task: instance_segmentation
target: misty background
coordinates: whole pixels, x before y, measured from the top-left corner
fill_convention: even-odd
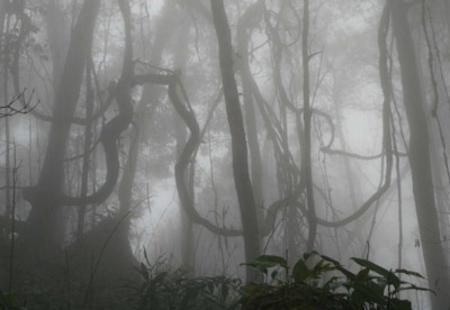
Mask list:
[[[428,278],[416,282],[435,291],[405,293],[416,309],[446,310],[450,305],[449,241],[450,219],[450,173],[448,153],[450,142],[450,1],[356,0],[210,0],[111,1],[89,0],[0,0],[0,257],[0,289],[34,297],[33,287],[58,287],[67,301],[68,273],[79,285],[87,304],[109,285],[135,277],[133,267],[143,262],[156,262],[187,271],[193,277],[224,275],[250,281],[258,278],[250,268],[240,265],[262,254],[282,255],[292,266],[303,253],[315,250],[354,268],[350,257],[363,257],[386,267],[414,270]]]

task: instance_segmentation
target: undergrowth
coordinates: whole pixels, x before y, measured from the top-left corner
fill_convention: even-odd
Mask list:
[[[424,279],[419,273],[402,269],[388,270],[368,260],[356,258],[351,258],[360,268],[355,272],[351,271],[332,258],[314,252],[306,254],[290,268],[284,258],[277,256],[263,255],[251,262],[242,264],[257,269],[264,279],[260,282],[243,284],[239,279],[234,279],[223,276],[209,277],[193,277],[182,269],[172,270],[160,260],[152,264],[147,260],[136,268],[141,280],[123,285],[127,287],[116,300],[122,300],[119,304],[106,305],[101,309],[173,310],[333,310],[412,310],[411,302],[400,297],[400,293],[409,290],[430,290],[414,285],[409,279],[415,278]],[[0,292],[0,310],[20,310],[41,309],[30,298],[25,302],[15,295]],[[69,308],[61,306],[68,303],[61,302],[56,308],[47,306],[42,309],[63,309],[74,310],[88,308],[77,307],[75,301]],[[40,303],[44,297],[49,302],[59,296],[51,296],[50,292],[48,296],[40,296]]]

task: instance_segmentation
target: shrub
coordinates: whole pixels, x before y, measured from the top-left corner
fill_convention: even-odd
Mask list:
[[[245,286],[241,302],[245,310],[297,309],[320,310],[334,309],[357,310],[412,310],[411,303],[399,297],[400,292],[408,290],[429,290],[401,280],[401,275],[423,278],[420,274],[402,269],[390,271],[368,260],[356,258],[351,258],[361,268],[358,272],[354,273],[343,267],[340,263],[329,257],[313,252],[304,255],[294,266],[291,273],[285,259],[281,257],[266,255],[258,257],[255,261],[244,264],[255,268],[263,274],[265,279],[264,283],[250,283]]]
[[[5,293],[0,290],[0,309],[3,310],[25,310],[25,308],[20,307],[18,304],[18,302],[14,294],[9,294]]]
[[[240,280],[236,279],[230,279],[222,276],[216,277],[199,277],[195,278],[189,277],[188,273],[180,269],[173,271],[166,271],[161,269],[161,264],[156,264],[152,265],[148,264],[141,264],[139,270],[141,276],[143,281],[137,291],[138,295],[137,308],[141,310],[151,309],[156,310],[220,310],[229,309],[227,310],[239,309],[239,290],[241,286]]]

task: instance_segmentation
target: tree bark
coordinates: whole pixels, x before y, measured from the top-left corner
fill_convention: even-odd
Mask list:
[[[2,46],[3,42],[3,37],[4,23],[6,12],[5,8],[6,6],[6,0],[0,0],[0,50],[4,47]]]
[[[80,197],[86,197],[88,193],[89,178],[90,160],[90,150],[92,146],[93,135],[92,128],[92,124],[91,122],[86,125],[84,133],[84,141],[83,150],[84,154],[82,164],[81,182],[80,191]],[[91,65],[88,63],[86,70],[86,118],[89,119],[92,117],[94,105],[94,91],[92,83],[92,78]],[[78,216],[77,231],[77,238],[80,239],[84,233],[85,219],[86,210],[88,206],[87,204],[83,204],[77,211]]]
[[[238,24],[237,35],[237,48],[240,60],[239,64],[242,81],[244,115],[248,138],[248,144],[251,168],[251,178],[258,216],[260,222],[263,217],[263,211],[261,208],[264,200],[263,193],[263,169],[258,137],[258,133],[257,122],[251,84],[249,80],[251,74],[249,56],[249,43],[253,29],[260,21],[262,17],[262,2],[258,1],[247,9],[240,19]]]
[[[302,167],[302,175],[305,179],[306,194],[306,198],[308,213],[309,232],[307,242],[307,251],[312,251],[317,232],[317,226],[315,206],[312,170],[311,151],[312,151],[311,134],[311,123],[312,115],[310,93],[310,72],[309,63],[310,59],[309,50],[309,0],[304,0],[304,5],[302,45],[303,80],[303,95],[304,111],[303,115],[304,129],[304,145]]]
[[[194,252],[194,238],[193,223],[186,211],[185,206],[180,205],[180,213],[181,227],[180,231],[182,268],[187,271],[194,273],[195,271]],[[179,20],[180,26],[179,32],[177,35],[177,42],[175,46],[174,57],[174,64],[177,71],[184,72],[188,58],[190,24],[186,19],[182,20]],[[180,156],[186,144],[187,138],[187,133],[185,125],[179,115],[175,112],[173,116],[175,122],[174,126],[176,145],[176,159]],[[195,158],[190,163],[187,169],[184,182],[189,191],[192,201],[195,206],[195,190],[194,186],[195,166]],[[187,203],[180,200],[180,204]]]
[[[410,131],[409,159],[411,168],[414,197],[424,260],[430,288],[436,292],[437,296],[431,296],[432,306],[434,310],[450,308],[450,300],[447,295],[450,290],[450,280],[448,274],[448,264],[445,257],[439,229],[439,223],[434,193],[431,164],[429,150],[430,145],[429,132],[423,104],[423,96],[418,69],[418,63],[415,53],[414,44],[409,26],[406,7],[399,1],[391,1],[391,7],[394,37],[395,36],[401,72],[403,91],[403,98]]]
[[[69,24],[66,19],[66,15],[61,8],[61,2],[54,0],[49,0],[47,6],[47,12],[45,20],[50,52],[52,61],[53,77],[53,81],[54,91],[56,92],[58,88],[60,79],[63,72],[65,59],[68,45],[69,45],[68,38],[70,38]]]
[[[101,0],[85,0],[72,34],[65,64],[54,102],[53,115],[53,120],[51,124],[46,154],[37,186],[30,192],[23,194],[33,207],[27,220],[28,224],[23,238],[24,248],[32,252],[34,257],[46,259],[58,248],[58,214],[61,210],[61,203],[59,199],[63,191],[64,177],[64,159],[67,141],[71,126],[70,120],[73,115],[80,91],[81,84],[86,62],[91,51],[94,28]]]
[[[234,73],[233,52],[231,35],[223,0],[211,0],[213,19],[219,46],[219,57],[226,108],[227,115],[231,136],[234,181],[239,203],[243,232],[245,251],[245,257],[246,261],[251,261],[257,257],[260,253],[259,234],[258,230],[256,208],[252,185],[250,179],[248,161],[247,145],[243,119],[238,91]],[[247,267],[247,281],[252,281],[256,279],[256,274]]]

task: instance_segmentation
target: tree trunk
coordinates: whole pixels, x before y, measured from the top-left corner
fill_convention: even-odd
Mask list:
[[[450,40],[450,17],[449,19],[450,13],[450,0],[441,0],[443,1],[444,9],[445,7],[444,13],[445,19],[447,26],[448,31],[447,36],[448,40]]]
[[[81,178],[80,197],[86,197],[88,193],[89,178],[90,160],[91,154],[90,150],[92,146],[93,135],[92,128],[92,122],[88,122],[85,129],[84,134],[84,141],[83,150],[84,154],[82,164],[82,173]],[[93,115],[94,103],[94,91],[92,83],[92,77],[91,66],[88,62],[86,73],[86,119],[91,119]],[[77,231],[77,239],[81,238],[84,232],[86,210],[89,204],[83,204],[77,211],[78,216]]]
[[[63,193],[64,175],[64,160],[67,141],[71,126],[71,121],[79,95],[83,75],[88,57],[91,51],[92,40],[96,20],[101,0],[85,0],[76,24],[72,32],[68,53],[63,71],[54,102],[53,115],[53,120],[51,124],[46,154],[38,183],[36,187],[24,192],[24,198],[28,200],[32,206],[27,222],[27,228],[23,237],[23,241],[26,249],[32,252],[34,257],[45,259],[49,258],[58,247],[58,214],[61,210],[61,203],[59,199]]]
[[[406,7],[399,1],[391,1],[393,30],[396,41],[402,79],[404,103],[410,130],[409,158],[412,175],[413,190],[425,265],[429,283],[429,287],[438,294],[431,297],[433,309],[438,310],[450,308],[450,300],[447,295],[450,290],[450,283],[448,275],[448,267],[443,248],[439,230],[439,223],[434,193],[429,150],[430,144],[427,123],[423,103],[423,97],[414,45],[408,22]]]
[[[310,59],[309,50],[309,0],[304,0],[304,5],[302,45],[303,80],[303,93],[304,111],[303,115],[304,129],[304,145],[302,165],[302,175],[305,179],[306,194],[306,198],[308,213],[308,218],[309,230],[307,242],[307,251],[313,250],[315,240],[317,232],[317,227],[314,194],[312,170],[311,151],[312,151],[311,138],[311,126],[312,114],[310,92],[310,72],[309,63]]]
[[[219,46],[219,59],[228,121],[231,135],[233,170],[235,186],[239,203],[243,232],[245,251],[245,257],[246,261],[251,261],[257,257],[260,253],[259,235],[258,230],[256,209],[252,185],[250,180],[246,138],[242,113],[240,106],[240,101],[236,82],[234,74],[233,53],[231,34],[228,22],[223,0],[211,0],[212,13]],[[256,279],[256,274],[247,267],[247,281],[252,281]]]
[[[262,2],[258,1],[247,9],[246,13],[239,20],[237,32],[237,47],[240,58],[239,64],[242,81],[243,97],[245,122],[248,138],[248,144],[251,168],[251,178],[259,221],[263,219],[263,210],[261,209],[264,199],[262,191],[263,171],[261,155],[259,144],[257,123],[254,103],[253,99],[251,83],[249,82],[251,73],[249,59],[249,43],[253,29],[257,26],[262,16]]]
[[[11,61],[9,55],[11,54],[10,50],[12,49],[11,43],[7,38],[10,34],[10,15],[8,15],[5,9],[6,5],[4,1],[0,1],[0,20],[1,24],[0,29],[0,55],[3,55],[1,66],[3,75],[1,81],[1,88],[3,96],[0,100],[2,100],[4,105],[8,104],[9,100],[9,69]],[[11,172],[10,161],[10,128],[9,119],[7,116],[4,120],[5,131],[4,134],[6,148],[4,156],[5,156],[5,178],[4,182],[5,186],[5,217],[11,217],[10,179]],[[6,20],[6,29],[5,26],[5,18]]]
[[[64,62],[66,55],[70,37],[69,24],[66,19],[66,15],[61,8],[61,2],[54,0],[50,0],[47,6],[46,23],[46,27],[52,63],[53,73],[53,82],[54,90],[56,93],[59,86],[59,82],[64,69]]]
[[[181,252],[182,268],[187,271],[194,273],[195,264],[194,261],[194,242],[193,223],[186,212],[186,208],[180,205],[181,235]],[[180,26],[175,47],[174,56],[174,62],[175,68],[181,72],[184,72],[188,58],[190,24],[188,20],[184,19],[185,20],[179,20]],[[181,117],[174,110],[174,114],[176,147],[176,158],[179,158],[185,146],[187,139],[187,133],[185,125]],[[185,178],[185,182],[195,205],[194,175],[195,173],[195,159],[189,165]],[[180,201],[180,204],[185,203],[184,201]]]
[[[3,41],[3,37],[4,23],[6,12],[5,8],[6,4],[6,0],[0,0],[0,50],[1,50],[3,46],[2,47]]]

